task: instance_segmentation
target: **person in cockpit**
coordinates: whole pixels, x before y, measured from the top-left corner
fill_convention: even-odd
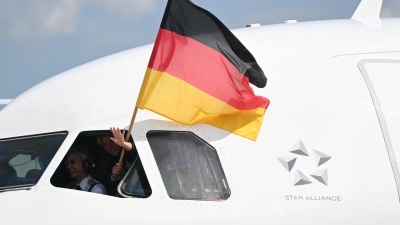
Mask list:
[[[65,187],[67,188],[102,194],[106,194],[106,190],[104,186],[99,182],[92,178],[89,174],[94,165],[89,155],[86,150],[79,148],[71,148],[68,153],[67,158],[65,165],[67,169],[70,174],[71,178],[76,179]]]
[[[99,169],[100,167],[99,175],[100,173],[99,179],[101,183],[105,184],[107,192],[107,194],[115,196],[117,195],[117,187],[119,182],[121,178],[131,166],[133,161],[137,154],[135,147],[133,142],[128,142],[124,140],[125,130],[121,130],[117,127],[118,128],[110,128],[113,137],[107,136],[98,136],[97,138],[98,144],[102,146],[108,154],[108,157],[104,160],[100,162]],[[123,148],[127,151],[124,157],[122,165],[119,164],[120,157],[122,148]]]

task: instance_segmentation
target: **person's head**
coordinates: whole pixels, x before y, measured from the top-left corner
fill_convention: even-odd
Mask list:
[[[68,171],[70,174],[71,178],[73,178],[78,182],[79,182],[85,178],[89,173],[90,167],[91,166],[88,157],[89,157],[86,151],[82,149],[77,148],[73,148],[68,152],[67,159],[65,162],[65,166],[66,166]]]
[[[109,154],[113,156],[117,156],[120,152],[121,151],[121,147],[117,145],[114,141],[111,140],[109,136],[99,136],[98,139],[99,144],[104,147],[104,148]]]

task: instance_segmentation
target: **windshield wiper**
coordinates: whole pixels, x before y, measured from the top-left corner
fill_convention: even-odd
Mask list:
[[[20,185],[16,186],[4,187],[0,187],[0,193],[10,191],[28,190],[30,190],[34,184],[31,184],[27,185]]]

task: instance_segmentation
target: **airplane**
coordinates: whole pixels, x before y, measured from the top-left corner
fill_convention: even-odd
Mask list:
[[[148,110],[139,110],[131,134],[139,155],[118,186],[119,197],[66,189],[61,181],[65,176],[64,160],[69,148],[79,142],[95,143],[96,136],[109,134],[109,127],[119,127],[127,129],[142,82],[153,45],[142,46],[104,57],[72,69],[50,78],[24,92],[0,111],[0,177],[5,181],[4,168],[10,165],[17,172],[16,184],[7,186],[0,182],[0,203],[1,221],[16,224],[217,224],[400,224],[400,137],[400,106],[398,85],[400,81],[400,18],[378,18],[383,0],[362,0],[351,19],[302,22],[291,21],[286,23],[270,25],[252,25],[232,31],[251,52],[268,77],[268,85],[263,89],[254,88],[254,93],[271,99],[257,140],[253,141],[206,124],[182,125]],[[37,173],[28,176],[33,169]]]
[[[12,101],[12,99],[0,99],[0,111],[4,106],[5,108],[5,104],[6,105]]]

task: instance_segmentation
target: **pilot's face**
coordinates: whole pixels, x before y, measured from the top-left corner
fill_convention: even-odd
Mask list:
[[[110,155],[115,156],[119,154],[121,149],[121,147],[114,143],[110,138],[111,137],[106,136],[102,136],[101,138],[102,144],[104,148]]]
[[[82,161],[78,156],[77,154],[72,152],[72,153],[69,154],[65,163],[66,166],[68,171],[70,174],[71,178],[73,178],[77,180],[79,180],[82,178],[86,177],[86,172],[84,168],[83,169]]]

